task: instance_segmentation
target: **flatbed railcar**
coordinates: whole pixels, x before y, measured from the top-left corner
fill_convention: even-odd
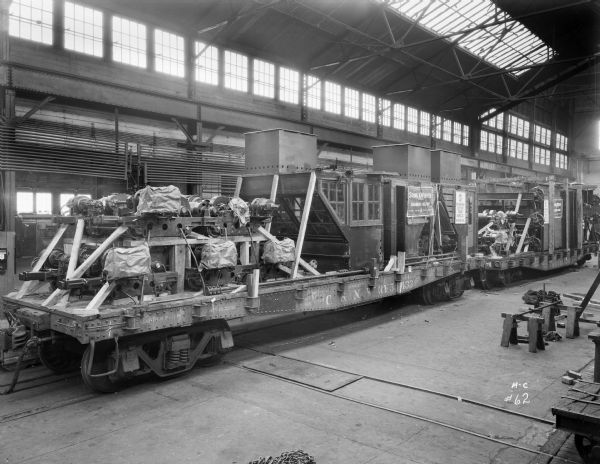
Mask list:
[[[127,378],[152,372],[162,378],[177,375],[200,363],[210,363],[234,343],[227,321],[251,315],[337,310],[417,291],[425,304],[460,297],[468,280],[469,233],[473,230],[474,192],[460,183],[460,157],[408,145],[391,145],[374,148],[374,171],[366,172],[318,168],[315,136],[284,130],[273,130],[246,134],[246,175],[239,179],[233,198],[186,198],[173,188],[144,188],[133,197],[112,195],[101,200],[73,199],[70,216],[55,217],[57,233],[30,271],[22,273],[23,287],[1,299],[12,327],[0,331],[1,363],[21,363],[36,349],[42,362],[56,373],[80,367],[84,382],[95,391],[114,391]],[[455,175],[448,178],[441,164],[452,157]]]
[[[478,182],[476,191],[478,220],[476,242],[478,251],[468,258],[468,266],[472,271],[475,283],[480,287],[486,289],[496,285],[505,285],[520,279],[524,270],[547,271],[583,264],[599,251],[597,224],[599,198],[593,193],[594,187],[577,184],[555,182],[551,176],[546,182],[519,178]]]

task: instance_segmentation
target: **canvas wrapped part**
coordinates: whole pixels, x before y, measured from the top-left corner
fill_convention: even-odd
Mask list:
[[[264,262],[273,264],[278,263],[282,263],[294,261],[295,257],[295,244],[293,240],[289,238],[285,238],[277,243],[269,241],[264,245],[263,258]]]
[[[178,187],[171,185],[155,187],[148,186],[140,190],[136,193],[138,203],[136,215],[153,214],[179,214],[183,208],[189,210],[189,205],[188,201],[181,193]]]
[[[104,271],[107,276],[107,280],[112,280],[140,276],[151,273],[151,259],[149,247],[147,244],[137,246],[128,248],[117,247],[111,248],[106,252],[104,259]]]
[[[236,266],[238,258],[236,246],[234,242],[226,240],[211,240],[210,242],[202,247],[201,256],[201,265],[207,269],[216,269]]]
[[[230,200],[228,204],[229,208],[233,211],[234,215],[238,218],[241,225],[246,225],[250,217],[250,213],[248,204],[240,198],[235,197]]]

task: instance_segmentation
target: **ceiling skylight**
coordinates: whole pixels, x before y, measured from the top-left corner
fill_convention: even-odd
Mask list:
[[[499,68],[508,70],[516,76],[527,71],[528,66],[546,62],[554,55],[554,50],[549,47],[521,23],[515,20],[489,0],[403,0],[397,1],[381,0],[404,16],[435,33],[443,36],[449,41],[457,41],[458,45],[487,62]],[[465,34],[461,31],[477,28]]]

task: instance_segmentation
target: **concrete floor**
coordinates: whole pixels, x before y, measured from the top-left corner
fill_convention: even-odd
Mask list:
[[[166,381],[147,379],[110,396],[89,393],[77,376],[37,378],[47,373],[40,366],[26,370],[21,390],[0,400],[0,456],[5,463],[185,463],[244,464],[261,456],[273,456],[299,448],[314,456],[318,464],[487,463],[529,463],[544,457],[535,453],[547,440],[554,428],[547,423],[468,403],[470,399],[552,421],[550,408],[568,388],[559,380],[567,369],[580,370],[593,359],[593,345],[586,337],[597,326],[582,323],[580,338],[549,343],[545,352],[529,353],[526,345],[499,347],[502,321],[499,313],[524,307],[521,297],[528,288],[538,290],[545,281],[548,289],[562,293],[585,292],[598,271],[589,265],[494,291],[470,290],[459,300],[427,307],[402,299],[261,328],[252,319],[235,324],[237,348],[225,356],[222,363]],[[465,402],[399,386],[399,383],[465,398]],[[529,403],[517,405],[505,399],[527,392]],[[568,462],[579,462],[573,452],[564,454]],[[0,382],[6,385],[9,375],[2,372]]]

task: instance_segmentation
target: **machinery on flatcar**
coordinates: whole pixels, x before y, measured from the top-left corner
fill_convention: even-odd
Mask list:
[[[580,184],[558,183],[552,177],[546,182],[513,179],[479,182],[477,194],[478,222],[477,242],[478,254],[472,260],[479,269],[474,275],[477,283],[485,289],[497,283],[503,285],[520,278],[523,269],[532,269],[545,271],[573,265],[581,265],[598,251],[597,212],[599,201],[592,188]]]
[[[151,372],[164,378],[185,372],[197,364],[211,362],[234,343],[227,320],[253,315],[331,310],[359,305],[418,290],[424,303],[459,297],[469,280],[466,257],[473,249],[474,191],[460,184],[460,157],[409,145],[375,146],[373,171],[365,172],[319,168],[315,136],[280,129],[246,134],[246,175],[239,179],[234,196],[206,198],[185,196],[174,186],[141,188],[134,196],[119,194],[98,199],[74,198],[66,214],[54,218],[56,234],[29,270],[19,274],[23,283],[19,290],[3,297],[3,307],[11,326],[0,330],[0,362],[20,368],[37,351],[42,362],[56,373],[79,367],[86,385],[98,391],[114,391],[127,378]],[[454,170],[445,169],[441,164],[450,162]]]

